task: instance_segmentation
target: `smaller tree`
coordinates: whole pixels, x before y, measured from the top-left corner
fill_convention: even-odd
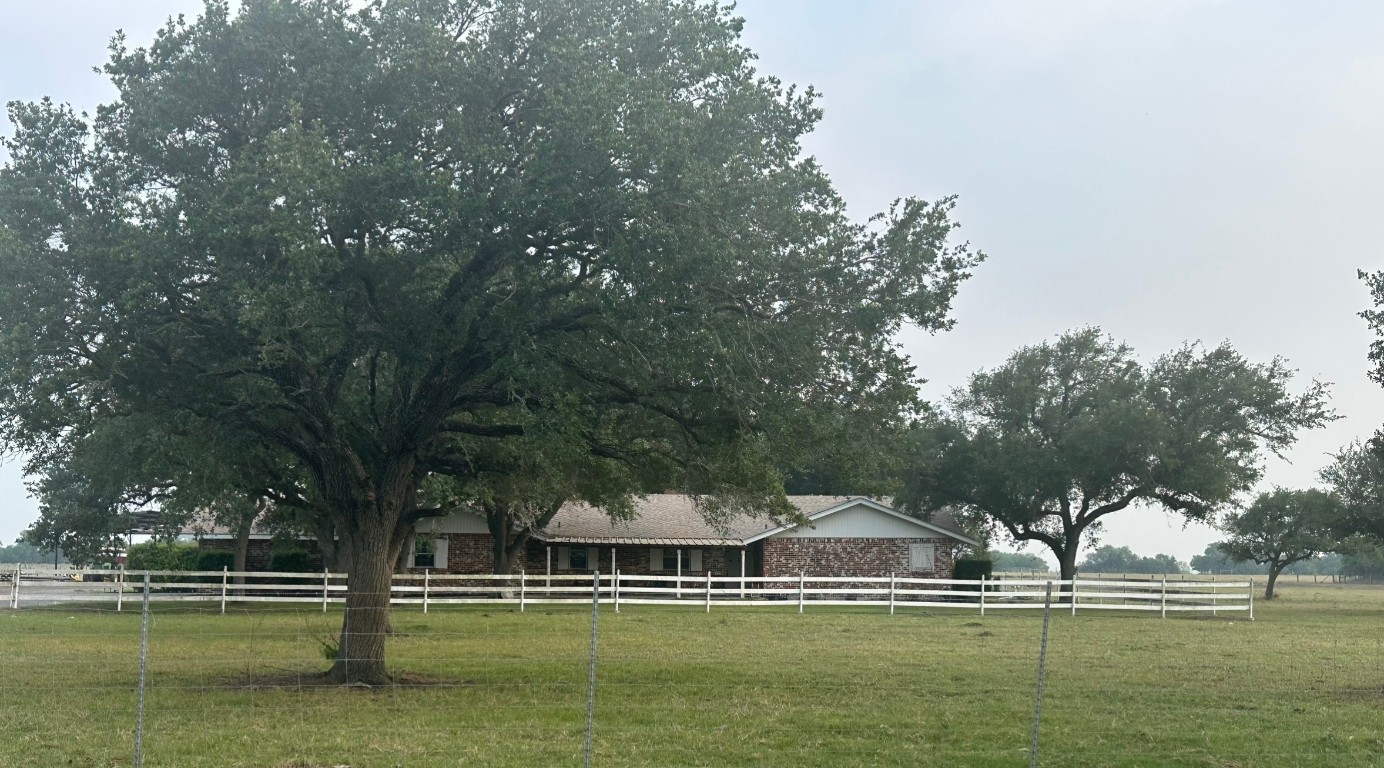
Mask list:
[[[987,553],[994,565],[994,572],[1033,571],[1039,571],[1046,572],[1049,567],[1047,562],[1041,557],[1032,553],[991,551]]]
[[[1265,599],[1273,599],[1276,580],[1287,566],[1338,548],[1340,540],[1333,533],[1343,510],[1341,504],[1333,495],[1317,489],[1291,490],[1278,488],[1270,492],[1260,494],[1248,508],[1240,513],[1228,516],[1222,527],[1231,537],[1218,545],[1233,561],[1252,561],[1268,567],[1268,577],[1264,595]]]
[[[1090,553],[1080,565],[1080,570],[1095,573],[1138,573],[1145,574],[1168,573],[1182,573],[1188,570],[1187,566],[1171,555],[1160,553],[1152,557],[1140,556],[1127,547],[1116,547],[1105,545]]]

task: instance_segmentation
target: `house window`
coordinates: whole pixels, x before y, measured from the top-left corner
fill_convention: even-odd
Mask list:
[[[682,549],[666,548],[651,548],[649,564],[651,571],[684,572],[696,572],[702,570],[702,549]],[[679,555],[681,555],[681,567],[679,567]]]
[[[594,547],[568,547],[564,546],[558,548],[558,558],[557,569],[564,570],[591,571],[597,568],[599,564],[598,550]]]
[[[437,549],[435,540],[425,537],[416,537],[414,542],[413,567],[418,568],[435,568]]]
[[[930,543],[909,543],[909,571],[932,571],[935,567],[935,545]]]

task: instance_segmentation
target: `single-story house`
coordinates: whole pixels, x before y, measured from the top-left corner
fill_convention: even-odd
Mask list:
[[[738,517],[721,529],[706,523],[690,495],[654,494],[636,500],[634,518],[616,521],[600,509],[579,502],[566,504],[543,530],[533,535],[514,567],[530,573],[571,574],[618,570],[624,574],[703,576],[816,576],[865,577],[896,576],[946,578],[952,575],[953,554],[960,546],[979,546],[978,542],[964,534],[945,511],[927,521],[897,511],[877,501],[863,497],[819,496],[789,496],[807,523],[776,525],[762,518]],[[489,573],[492,567],[492,538],[481,515],[468,510],[458,510],[449,516],[420,522],[412,551],[406,555],[405,569],[410,572]]]

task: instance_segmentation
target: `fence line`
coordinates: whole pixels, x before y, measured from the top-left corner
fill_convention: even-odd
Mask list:
[[[1052,584],[1054,609],[1159,612],[1161,616],[1181,612],[1247,612],[1253,619],[1253,580],[1082,579],[990,578],[977,580],[882,577],[821,577],[802,574],[774,577],[606,574],[425,574],[395,574],[390,603],[421,606],[424,612],[436,607],[460,604],[511,604],[522,610],[537,604],[585,604],[593,598],[612,604],[617,612],[622,605],[697,605],[709,612],[716,606],[785,607],[796,603],[799,613],[811,606],[880,606],[892,613],[901,608],[973,608],[981,611],[1042,609],[1046,585]],[[331,603],[344,603],[348,576],[341,573],[194,571],[127,572],[122,569],[70,570],[20,567],[0,574],[10,581],[10,607],[71,602],[113,602],[119,612],[132,575],[148,576],[153,602],[220,601],[223,613],[227,601],[246,603],[317,603],[325,613]]]

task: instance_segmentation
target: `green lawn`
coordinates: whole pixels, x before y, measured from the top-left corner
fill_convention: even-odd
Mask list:
[[[889,616],[877,610],[718,609],[707,615],[695,604],[682,608],[630,606],[601,615],[594,761],[599,766],[753,765],[1027,766],[1041,619],[1037,611],[990,615],[932,610]],[[145,735],[145,766],[520,766],[581,765],[590,611],[541,607],[522,614],[503,608],[396,609],[393,667],[416,684],[384,690],[342,690],[295,686],[295,676],[323,669],[322,641],[332,637],[340,616],[302,607],[231,612],[168,604],[153,613]],[[1046,766],[1378,766],[1384,760],[1384,588],[1288,584],[1274,604],[1256,603],[1256,620],[1103,614],[1052,617],[1040,761]],[[129,766],[132,760],[140,619],[138,612],[67,608],[9,611],[0,617],[0,766]]]

